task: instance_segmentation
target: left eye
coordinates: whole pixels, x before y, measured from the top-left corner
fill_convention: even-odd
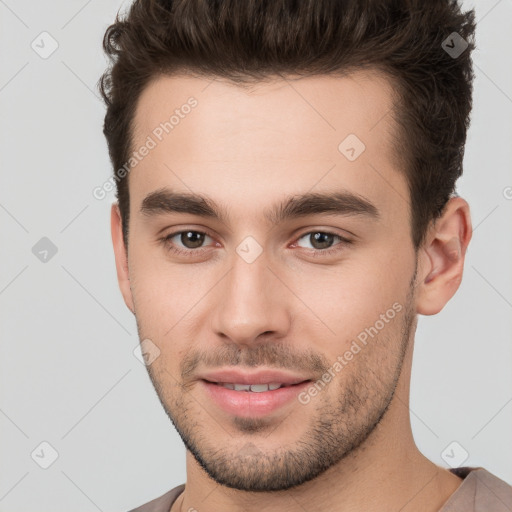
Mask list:
[[[319,231],[307,233],[299,238],[298,241],[304,239],[309,240],[310,246],[306,248],[320,250],[325,250],[330,248],[334,245],[334,240],[337,239],[343,242],[348,242],[348,240],[336,234]]]

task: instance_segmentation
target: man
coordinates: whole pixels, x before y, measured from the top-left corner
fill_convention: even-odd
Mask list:
[[[107,108],[104,128],[113,165],[119,203],[112,206],[112,233],[119,284],[126,304],[135,316],[148,371],[160,401],[187,447],[187,482],[135,511],[421,511],[500,511],[512,508],[512,488],[483,468],[442,469],[423,456],[414,443],[409,420],[409,386],[417,315],[434,315],[442,309],[459,287],[471,231],[469,205],[453,191],[460,174],[471,105],[474,12],[462,13],[454,0],[421,1],[233,0],[139,0],[106,31],[104,47],[114,63],[100,81]]]

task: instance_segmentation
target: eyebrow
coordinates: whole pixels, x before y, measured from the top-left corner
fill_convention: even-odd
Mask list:
[[[380,217],[380,213],[376,206],[367,199],[357,194],[343,190],[338,192],[326,193],[308,193],[291,196],[270,208],[264,211],[264,216],[269,223],[276,224],[293,219],[316,214],[326,214],[350,216],[361,216],[376,220]],[[173,213],[184,213],[218,220],[223,223],[229,223],[230,216],[228,211],[206,196],[190,193],[178,193],[166,188],[162,188],[150,193],[143,199],[140,211],[143,215],[149,217]]]

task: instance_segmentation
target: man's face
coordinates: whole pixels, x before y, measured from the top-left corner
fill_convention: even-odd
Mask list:
[[[150,84],[141,96],[136,110],[134,151],[146,144],[151,149],[129,174],[130,208],[128,264],[131,290],[124,297],[135,312],[140,337],[156,357],[148,367],[153,384],[166,411],[191,453],[210,477],[227,486],[252,491],[286,489],[310,480],[335,464],[365,441],[390,406],[414,323],[413,282],[417,262],[410,235],[409,195],[405,179],[393,164],[390,84],[376,75],[359,73],[343,78],[320,77],[264,83],[248,91],[223,82],[189,77],[162,77]],[[273,369],[304,384],[266,392],[230,390],[205,380],[244,383],[243,376]],[[164,191],[206,197],[210,209],[194,207],[182,199],[169,202],[154,193]],[[215,371],[237,369],[242,376],[215,378]],[[335,208],[331,200],[317,201],[321,195],[339,194]],[[290,199],[305,195],[305,201],[282,208]],[[260,376],[262,381],[279,383],[280,376]],[[172,128],[165,124],[178,108]]]

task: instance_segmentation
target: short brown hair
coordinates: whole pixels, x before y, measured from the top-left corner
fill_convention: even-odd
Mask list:
[[[119,169],[128,161],[133,142],[132,124],[138,98],[149,81],[162,74],[171,75],[183,72],[205,77],[220,77],[239,85],[261,81],[273,76],[338,74],[366,68],[382,71],[394,83],[396,96],[392,115],[398,124],[392,147],[408,182],[411,202],[411,236],[416,249],[422,245],[429,222],[438,217],[455,189],[455,182],[462,173],[464,147],[472,103],[473,72],[470,54],[474,47],[475,15],[473,10],[462,13],[456,0],[266,0],[135,0],[124,17],[118,16],[105,32],[103,47],[112,64],[99,80],[99,87],[107,107],[104,130],[114,170]],[[128,248],[129,200],[128,179],[116,179],[117,194],[123,225],[123,238]],[[456,57],[443,46],[454,47],[455,41],[467,47]]]

